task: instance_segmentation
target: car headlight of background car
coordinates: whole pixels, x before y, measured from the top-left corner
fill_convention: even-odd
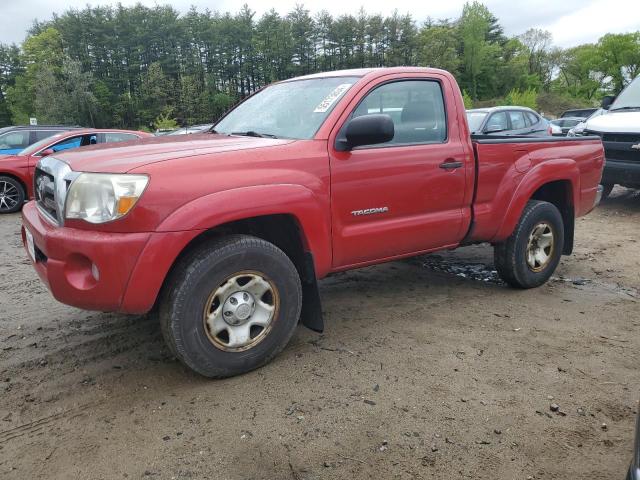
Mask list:
[[[146,175],[82,173],[72,182],[66,197],[65,210],[65,218],[70,219],[81,219],[94,224],[104,223],[115,220],[127,214],[134,206],[146,188],[149,179]]]

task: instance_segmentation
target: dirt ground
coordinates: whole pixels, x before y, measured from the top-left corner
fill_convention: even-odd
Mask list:
[[[555,279],[539,289],[521,292],[504,287],[492,272],[492,250],[486,245],[339,274],[321,282],[327,331],[321,336],[300,327],[287,348],[271,364],[248,375],[212,382],[187,371],[169,355],[153,318],[86,312],[58,304],[40,283],[21,246],[18,215],[0,217],[0,479],[361,479],[462,478],[485,479],[623,479],[631,453],[634,418],[640,391],[640,195],[618,188],[611,199],[577,223],[575,254],[563,259]]]

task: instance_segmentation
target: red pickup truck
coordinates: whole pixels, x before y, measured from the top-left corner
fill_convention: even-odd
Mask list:
[[[453,75],[437,69],[401,67],[342,71],[312,75],[276,83],[254,94],[222,118],[208,133],[141,140],[132,144],[106,146],[98,150],[79,149],[42,158],[35,172],[35,199],[23,209],[23,241],[38,274],[59,301],[85,309],[139,313],[157,311],[166,341],[179,360],[195,371],[210,378],[235,375],[265,364],[286,345],[299,321],[316,331],[324,328],[316,280],[336,272],[478,242],[494,244],[496,269],[507,283],[518,288],[537,287],[549,279],[563,255],[573,251],[574,219],[591,211],[599,201],[599,183],[603,167],[603,148],[599,137],[557,138],[470,136],[461,94]]]

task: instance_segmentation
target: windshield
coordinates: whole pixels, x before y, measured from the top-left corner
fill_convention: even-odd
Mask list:
[[[18,153],[18,155],[30,155],[36,152],[45,147],[49,144],[52,143],[64,135],[64,133],[58,133],[60,134],[53,135],[39,141],[29,146]]]
[[[216,133],[274,137],[296,139],[311,139],[339,100],[358,79],[357,77],[334,77],[292,81],[272,85],[250,97],[233,110],[214,126]]]
[[[640,75],[624,89],[619,95],[615,101],[611,106],[610,111],[630,109],[640,109]]]
[[[481,125],[487,114],[487,112],[467,112],[467,119],[469,126],[471,132],[473,133],[479,130]]]

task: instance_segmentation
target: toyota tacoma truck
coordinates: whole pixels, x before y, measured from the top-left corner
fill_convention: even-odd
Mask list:
[[[599,184],[604,163],[601,138],[585,136],[581,138],[470,136],[459,86],[451,74],[437,69],[401,67],[339,71],[294,78],[265,87],[230,111],[206,133],[158,138],[52,154],[40,160],[34,175],[35,199],[23,208],[23,242],[38,274],[58,301],[84,309],[139,314],[156,311],[165,340],[176,357],[191,369],[209,378],[240,374],[265,364],[286,346],[298,323],[322,332],[323,322],[317,280],[336,272],[486,241],[494,245],[496,269],[507,284],[519,288],[537,287],[549,279],[563,255],[572,253],[575,217],[587,214],[599,202]]]

